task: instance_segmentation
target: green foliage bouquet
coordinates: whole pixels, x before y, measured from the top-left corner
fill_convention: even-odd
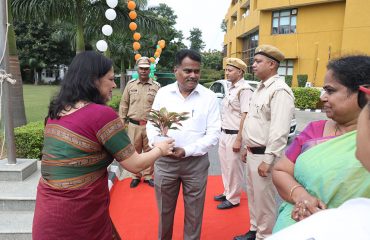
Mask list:
[[[173,112],[168,112],[166,108],[164,107],[159,110],[155,110],[153,109],[149,112],[148,119],[151,123],[160,130],[160,134],[163,136],[167,136],[168,130],[173,129],[171,130],[175,130],[179,129],[174,125],[182,126],[181,121],[187,120],[189,118],[188,114],[190,113],[186,112],[179,112],[181,113]]]

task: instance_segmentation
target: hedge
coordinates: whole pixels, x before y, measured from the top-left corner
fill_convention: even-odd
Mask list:
[[[33,122],[23,126],[14,129],[15,140],[16,154],[16,158],[21,158],[40,159],[42,154],[41,151],[42,151],[44,136],[43,137],[44,124],[41,120],[37,122]]]
[[[319,90],[315,88],[298,87],[296,88],[292,88],[295,98],[295,106],[296,108],[305,109],[316,109],[316,107],[320,101],[320,90]]]
[[[111,107],[116,111],[118,112],[121,99],[121,96],[123,95],[117,95],[113,96],[111,100],[106,104]]]

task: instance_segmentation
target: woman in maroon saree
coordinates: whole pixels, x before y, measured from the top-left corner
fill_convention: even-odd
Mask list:
[[[76,56],[70,66],[59,93],[50,103],[48,117],[44,133],[44,145],[41,166],[41,172],[42,176],[38,185],[32,235],[34,240],[58,239],[65,240],[69,239],[104,240],[120,239],[113,225],[109,215],[109,197],[107,168],[115,158],[123,167],[132,172],[138,172],[153,164],[156,159],[171,152],[173,145],[171,140],[159,143],[148,153],[138,154],[135,150],[124,130],[124,125],[117,115],[111,108],[104,105],[111,97],[112,89],[116,87],[114,80],[114,73],[112,67],[112,61],[99,54],[92,51],[87,51]]]

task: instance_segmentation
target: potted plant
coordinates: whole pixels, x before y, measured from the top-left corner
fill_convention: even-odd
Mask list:
[[[168,130],[172,129],[173,130],[178,130],[177,126],[173,126],[175,125],[182,126],[181,121],[187,120],[189,118],[188,114],[190,113],[186,112],[179,112],[181,113],[173,112],[168,112],[166,108],[164,107],[163,107],[159,110],[155,110],[153,109],[149,112],[148,119],[152,124],[160,130],[160,135],[163,136],[167,137]]]

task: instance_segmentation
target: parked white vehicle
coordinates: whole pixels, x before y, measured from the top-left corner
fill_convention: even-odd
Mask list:
[[[217,97],[219,101],[220,106],[221,106],[221,102],[222,100],[228,92],[228,85],[232,84],[229,81],[225,80],[217,80],[208,88],[214,92],[215,92]],[[290,126],[289,138],[294,137],[296,133],[296,129],[297,123],[294,115]],[[246,80],[246,82],[253,88],[253,92],[257,87],[258,83],[259,82],[255,81]]]

